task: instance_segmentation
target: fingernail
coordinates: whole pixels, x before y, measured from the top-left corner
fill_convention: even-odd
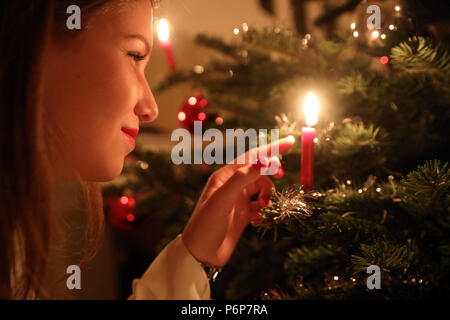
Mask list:
[[[256,163],[252,165],[254,168],[259,169],[263,167],[268,167],[269,165],[269,159],[268,161],[267,157],[261,157],[260,159],[259,157]]]

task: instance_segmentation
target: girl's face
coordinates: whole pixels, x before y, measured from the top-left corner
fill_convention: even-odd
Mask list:
[[[80,34],[63,42],[53,41],[46,47],[43,59],[43,72],[42,95],[45,110],[46,126],[52,126],[51,130],[56,131],[67,158],[67,165],[87,181],[109,181],[121,174],[125,156],[134,149],[134,139],[128,135],[137,130],[141,121],[152,121],[158,116],[158,109],[145,77],[144,70],[149,58],[152,45],[152,8],[149,0],[129,1],[126,7],[91,16],[89,28],[83,29],[83,16],[81,16],[82,30],[74,31]]]

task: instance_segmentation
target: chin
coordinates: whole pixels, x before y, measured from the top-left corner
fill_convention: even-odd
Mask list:
[[[95,170],[95,174],[90,174],[86,176],[83,177],[83,180],[94,182],[108,182],[115,179],[116,178],[122,173],[123,167],[123,159],[120,163],[113,165],[109,165],[111,166],[106,165],[102,167],[97,170]]]

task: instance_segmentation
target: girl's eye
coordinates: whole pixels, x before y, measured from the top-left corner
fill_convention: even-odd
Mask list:
[[[139,61],[145,59],[146,56],[142,56],[136,53],[130,52],[129,51],[128,56],[132,57],[135,61]]]

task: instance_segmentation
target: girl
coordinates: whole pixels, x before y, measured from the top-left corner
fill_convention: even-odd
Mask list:
[[[140,122],[154,121],[158,114],[158,109],[145,77],[144,71],[152,50],[152,3],[148,0],[97,0],[93,1],[30,0],[26,1],[2,1],[0,5],[0,41],[2,45],[0,61],[0,144],[2,152],[0,159],[0,188],[2,204],[0,208],[0,298],[48,298],[42,278],[46,270],[49,249],[55,240],[55,215],[51,203],[51,195],[58,182],[66,180],[78,181],[84,190],[90,221],[86,231],[85,262],[94,255],[100,243],[103,219],[101,195],[98,183],[113,179],[121,173],[125,156],[134,149],[133,137],[137,134]],[[245,164],[228,164],[211,175],[191,217],[183,232],[165,247],[141,278],[133,281],[131,299],[210,299],[210,289],[207,275],[202,266],[221,268],[227,263],[244,229],[261,208],[268,204],[274,185],[267,176],[260,174],[260,167],[278,159],[270,156],[269,144],[269,157],[260,159],[258,164],[251,165],[252,151],[245,153]],[[81,29],[69,30],[66,25],[68,7],[74,4],[81,8]],[[292,136],[275,142],[282,153],[294,143]],[[252,202],[249,197],[258,193],[258,200]]]

